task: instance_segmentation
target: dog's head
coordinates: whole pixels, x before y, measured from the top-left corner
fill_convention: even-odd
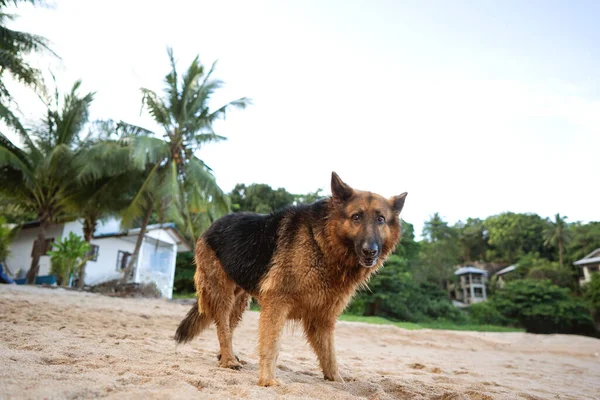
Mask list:
[[[400,219],[399,215],[403,207],[407,194],[406,192],[388,199],[374,193],[356,190],[343,182],[337,174],[333,171],[331,180],[332,202],[336,214],[330,219],[330,223],[334,225],[335,234],[344,244],[349,252],[353,252],[360,265],[367,268],[373,267],[386,258],[393,250],[400,236]]]

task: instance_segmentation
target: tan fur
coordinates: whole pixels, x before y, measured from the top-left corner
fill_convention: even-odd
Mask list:
[[[227,276],[215,254],[201,238],[197,241],[195,258],[197,266],[195,276],[199,313],[207,316],[215,322],[220,345],[221,358],[219,362],[221,367],[236,368],[242,367],[232,351],[232,333],[247,306],[250,295],[254,296],[261,305],[258,348],[259,354],[259,385],[266,386],[276,385],[275,372],[282,329],[288,319],[300,321],[308,341],[318,358],[326,380],[343,381],[338,368],[334,347],[334,331],[337,318],[349,302],[359,285],[364,285],[383,263],[393,250],[400,237],[400,224],[378,226],[368,229],[382,229],[379,233],[383,239],[383,247],[376,265],[370,269],[358,265],[355,255],[343,244],[342,237],[354,235],[357,228],[345,215],[350,215],[357,210],[372,212],[377,210],[389,219],[394,218],[393,201],[369,192],[356,191],[353,200],[342,206],[331,199],[330,212],[327,222],[317,227],[300,226],[293,241],[284,246],[278,246],[271,260],[270,269],[260,282],[258,293],[246,293]],[[319,256],[308,250],[316,243],[321,251]]]

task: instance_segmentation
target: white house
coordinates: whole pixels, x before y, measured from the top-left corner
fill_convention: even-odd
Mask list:
[[[190,251],[191,247],[177,230],[173,224],[163,224],[149,225],[143,240],[139,256],[131,278],[131,282],[140,283],[155,282],[164,297],[171,298],[172,294],[175,270],[176,252]],[[121,230],[119,220],[111,219],[104,222],[99,222],[91,242],[93,257],[86,265],[86,271],[84,281],[85,285],[93,285],[120,278],[123,270],[127,265],[129,258],[134,251],[135,245],[139,232],[139,228],[126,231]],[[9,256],[6,261],[6,267],[14,277],[20,269],[21,275],[28,270],[31,264],[33,247],[39,230],[39,223],[31,222],[24,225],[12,243]],[[62,224],[52,225],[46,231],[47,248],[50,249],[52,242],[66,236],[71,232],[83,237],[83,223],[77,220]],[[41,256],[39,276],[50,274],[50,256]]]
[[[592,274],[599,273],[600,269],[600,247],[583,258],[572,263],[576,266],[580,269],[580,277],[579,282],[581,286],[582,286],[590,282]]]

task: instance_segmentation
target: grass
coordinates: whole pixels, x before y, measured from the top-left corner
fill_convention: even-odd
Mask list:
[[[497,332],[523,332],[526,330],[519,328],[491,325],[467,324],[457,324],[452,322],[444,321],[423,322],[417,323],[392,321],[382,317],[372,316],[361,316],[346,314],[342,314],[338,319],[342,321],[361,322],[371,324],[380,324],[393,325],[401,328],[410,330],[427,329],[452,330],[459,331]],[[193,299],[196,297],[195,293],[173,293],[173,299]],[[253,302],[250,306],[250,310],[255,311],[259,311],[260,307]]]
[[[510,327],[490,325],[468,324],[458,324],[446,321],[440,321],[416,323],[408,322],[399,322],[393,321],[380,317],[371,317],[343,314],[338,318],[342,321],[359,322],[374,324],[382,324],[393,325],[401,328],[410,330],[427,329],[453,330],[460,331],[496,332],[524,332],[525,329]]]
[[[173,293],[172,298],[173,299],[192,299],[196,298],[196,294],[194,293]]]

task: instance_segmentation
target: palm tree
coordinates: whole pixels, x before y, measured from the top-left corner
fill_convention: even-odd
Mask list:
[[[77,92],[82,82],[77,81],[70,92],[65,96],[60,111],[58,101],[54,109],[49,104],[47,115],[43,123],[31,136],[19,131],[24,144],[23,150],[16,146],[4,135],[0,133],[0,179],[3,183],[0,187],[0,194],[36,212],[40,227],[32,258],[31,266],[27,274],[27,283],[34,284],[39,268],[39,261],[46,249],[46,231],[49,225],[69,219],[74,216],[73,201],[78,189],[76,181],[78,166],[76,160],[77,149],[81,146],[80,133],[88,119],[89,104],[93,101],[94,92],[81,96]]]
[[[6,27],[7,22],[13,20],[15,16],[4,12],[9,3],[16,5],[20,2],[27,2],[33,4],[40,4],[38,0],[0,0],[0,117],[7,125],[24,134],[26,131],[11,109],[14,101],[3,79],[7,75],[28,87],[32,88],[41,96],[45,95],[45,89],[40,71],[29,64],[24,57],[31,53],[43,51],[55,55],[48,47],[48,41],[43,37],[23,32],[11,30]]]
[[[561,217],[559,213],[556,213],[554,222],[549,220],[547,222],[547,226],[544,232],[545,246],[558,246],[559,252],[559,264],[561,268],[563,265],[563,258],[564,248],[570,240],[570,233],[568,229],[568,225],[566,221],[567,217]]]
[[[162,130],[162,138],[150,131],[126,124],[120,124],[126,140],[130,141],[134,152],[134,164],[140,167],[145,166],[146,178],[130,205],[123,214],[123,222],[126,226],[131,224],[135,218],[142,216],[140,234],[123,279],[127,279],[137,259],[150,216],[155,209],[179,221],[188,237],[194,238],[198,232],[197,222],[206,223],[210,218],[228,212],[229,206],[226,196],[218,186],[211,169],[194,154],[205,144],[225,140],[223,136],[216,135],[212,125],[216,120],[225,118],[227,111],[233,108],[243,109],[252,102],[245,97],[230,102],[214,110],[209,105],[212,95],[224,85],[222,81],[212,77],[216,64],[207,70],[200,62],[197,55],[180,80],[172,50],[168,48],[171,70],[165,77],[166,88],[162,97],[150,89],[142,88],[142,103]],[[212,216],[198,218],[198,213]]]

